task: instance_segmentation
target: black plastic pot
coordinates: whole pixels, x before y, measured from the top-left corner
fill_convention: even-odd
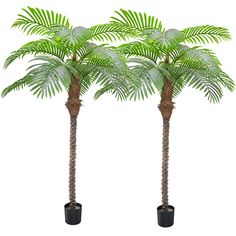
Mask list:
[[[158,221],[158,225],[162,227],[169,227],[173,225],[174,223],[174,207],[170,205],[168,207],[164,212],[162,209],[162,205],[158,207],[157,210]]]
[[[82,205],[78,203],[75,204],[77,205],[73,208],[71,208],[70,209],[69,204],[68,202],[67,205],[66,203],[64,207],[65,213],[65,222],[70,225],[76,225],[80,223],[81,221]]]

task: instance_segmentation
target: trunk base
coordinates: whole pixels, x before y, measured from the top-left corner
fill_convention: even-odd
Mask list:
[[[168,207],[166,211],[162,211],[162,205],[158,207],[157,210],[158,221],[158,225],[162,227],[169,227],[173,225],[174,223],[174,207],[170,205]]]
[[[82,205],[78,203],[75,204],[77,205],[73,208],[71,208],[70,209],[69,204],[68,202],[67,205],[66,203],[64,207],[65,213],[65,222],[70,225],[76,225],[80,223],[81,221]]]

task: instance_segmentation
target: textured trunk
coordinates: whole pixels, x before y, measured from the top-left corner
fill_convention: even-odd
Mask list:
[[[167,79],[166,78],[165,82],[161,95],[161,101],[159,107],[159,109],[162,115],[163,119],[163,131],[162,152],[162,210],[164,211],[168,209],[168,171],[169,151],[169,123],[170,119],[174,106],[172,101],[173,93],[173,86],[171,81]]]
[[[163,210],[167,209],[169,204],[168,203],[168,170],[169,152],[169,119],[163,118],[163,131],[162,150],[162,208]]]
[[[68,96],[69,94],[68,99],[66,103],[66,106],[69,112],[70,116],[70,151],[69,172],[69,194],[70,208],[74,208],[76,205],[76,187],[75,189],[76,181],[76,138],[77,122],[77,118],[80,108],[81,104],[80,97],[80,79],[77,77],[73,77],[72,80],[71,85],[69,89]]]

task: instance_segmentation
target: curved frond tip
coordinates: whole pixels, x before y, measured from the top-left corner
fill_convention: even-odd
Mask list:
[[[18,16],[17,20],[13,23],[12,27],[15,28],[19,28],[24,32],[29,35],[35,34],[44,35],[48,35],[50,31],[53,26],[57,25],[64,26],[68,28],[72,27],[71,26],[69,21],[67,17],[66,17],[61,14],[46,10],[37,8],[28,7],[22,9],[23,13],[22,14],[18,14]]]
[[[142,13],[134,11],[121,9],[119,11],[115,11],[116,15],[111,17],[111,22],[116,23],[117,23],[131,27],[138,30],[142,32],[143,31],[147,29],[157,29],[161,30],[163,29],[161,21],[157,18],[153,16],[147,15],[146,13]]]
[[[203,44],[212,43],[219,43],[222,41],[227,41],[231,39],[231,37],[230,33],[228,29],[222,27],[218,27],[210,25],[204,25],[200,26],[196,26],[187,28],[181,31],[185,34],[185,37],[183,41],[195,44],[199,43]]]

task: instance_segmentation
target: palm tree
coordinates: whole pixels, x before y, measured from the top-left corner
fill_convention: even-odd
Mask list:
[[[139,99],[143,99],[155,93],[159,92],[161,97],[159,107],[163,120],[162,160],[162,205],[157,208],[159,225],[165,227],[173,225],[174,215],[174,207],[169,205],[168,196],[169,135],[169,128],[170,120],[174,106],[173,100],[182,90],[186,86],[190,86],[203,92],[210,102],[214,103],[218,103],[223,95],[222,87],[232,91],[234,88],[234,83],[226,73],[221,68],[221,64],[214,52],[209,49],[199,46],[193,46],[196,44],[219,43],[224,40],[231,40],[230,32],[225,28],[208,25],[190,27],[182,30],[170,29],[164,29],[160,20],[153,16],[129,10],[122,10],[116,11],[116,15],[112,17],[110,22],[107,27],[111,27],[116,35],[120,30],[130,32],[129,36],[134,35],[136,39],[122,45],[117,49],[128,57],[131,71],[136,74],[136,84],[130,83],[130,93],[129,97],[134,100]]]
[[[89,88],[94,82],[102,86],[94,96],[98,97],[105,92],[110,92],[115,95],[117,99],[123,100],[128,95],[127,83],[123,79],[128,68],[126,64],[126,58],[118,54],[115,50],[104,45],[97,45],[90,40],[98,38],[101,33],[93,27],[89,29],[80,26],[73,28],[67,18],[63,15],[46,10],[31,7],[23,8],[23,13],[19,15],[12,27],[20,29],[28,35],[36,34],[42,36],[42,38],[28,43],[24,45],[17,50],[12,52],[5,62],[4,68],[6,68],[17,59],[21,59],[28,55],[32,55],[33,59],[29,62],[33,63],[27,70],[27,74],[3,90],[2,95],[4,97],[11,91],[29,87],[31,92],[39,98],[50,97],[64,90],[68,91],[68,97],[66,105],[70,115],[70,150],[69,173],[69,203],[64,206],[65,210],[65,216],[67,224],[78,224],[81,220],[81,215],[82,205],[76,202],[76,191],[75,187],[76,171],[76,137],[77,119],[81,106],[81,97]]]

